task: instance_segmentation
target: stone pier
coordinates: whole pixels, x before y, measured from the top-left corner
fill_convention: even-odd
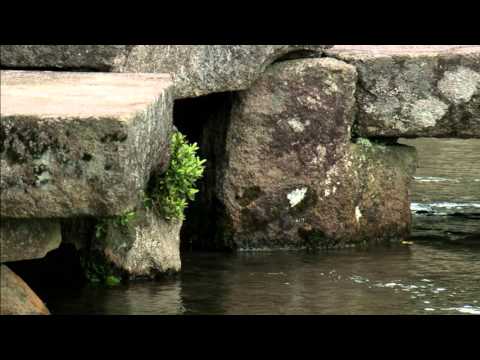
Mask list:
[[[61,223],[63,219],[97,218],[116,218],[135,210],[142,201],[142,195],[152,174],[164,171],[170,160],[170,139],[172,132],[173,84],[168,74],[128,74],[1,71],[1,122],[0,126],[1,202],[0,211],[1,263],[42,258],[49,252],[59,247],[62,241]],[[137,257],[148,258],[150,268],[168,269],[173,262],[173,270],[180,270],[179,248],[163,255],[138,245],[129,251]],[[179,229],[175,226],[166,236],[178,243]],[[19,295],[14,291],[5,291],[1,297]],[[147,233],[140,241],[148,242],[153,235]],[[136,272],[120,263],[116,263],[122,270]],[[117,257],[116,249],[109,249],[108,253]],[[96,239],[85,239],[85,246]],[[163,229],[172,228],[168,223]],[[99,251],[108,252],[105,247]]]

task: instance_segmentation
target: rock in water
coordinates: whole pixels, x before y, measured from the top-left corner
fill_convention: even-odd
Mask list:
[[[271,63],[285,55],[294,52],[303,52],[307,51],[316,52],[320,55],[323,50],[332,46],[322,45],[1,45],[0,66],[12,68],[28,68],[87,69],[104,71],[136,73],[170,73],[174,79],[176,97],[180,98],[200,96],[215,92],[246,90],[262,73]]]
[[[37,296],[20,277],[13,272],[5,265],[0,265],[0,277],[1,281],[0,290],[0,315],[48,315],[50,314],[44,303]]]
[[[1,84],[0,164],[1,168],[0,190],[2,194],[0,213],[2,217],[21,218],[64,218],[84,216],[104,217],[121,215],[135,207],[153,171],[158,167],[168,163],[170,154],[169,146],[172,129],[172,110],[173,106],[172,83],[168,75],[152,74],[123,74],[1,71]]]
[[[135,217],[128,224],[122,225],[116,220],[110,220],[106,221],[105,237],[96,245],[115,266],[129,274],[130,277],[153,277],[158,274],[175,273],[181,270],[180,247],[180,230],[182,225],[182,221],[168,221],[151,210],[140,207],[136,210]]]
[[[408,185],[415,166],[415,150],[405,146],[385,146],[373,145],[366,141],[363,145],[351,144],[351,130],[354,120],[357,73],[353,66],[337,60],[324,58],[287,61],[273,65],[248,91],[240,93],[234,101],[226,139],[225,159],[217,167],[217,197],[223,210],[223,216],[218,237],[225,240],[228,247],[239,249],[269,249],[340,246],[352,243],[400,238],[408,235],[411,221],[408,193]]]
[[[358,104],[358,132],[360,136],[368,137],[379,136],[402,137],[437,137],[480,138],[480,45],[441,45],[425,46],[385,45],[377,46],[338,45],[327,51],[328,55],[350,63],[357,68],[359,79],[359,87],[356,95]]]

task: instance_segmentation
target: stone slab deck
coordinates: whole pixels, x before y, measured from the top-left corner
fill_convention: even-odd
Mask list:
[[[180,98],[201,96],[217,92],[245,90],[256,80],[271,63],[287,54],[306,50],[321,53],[329,45],[1,45],[0,66],[9,68],[34,69],[60,69],[69,70],[88,69],[99,71],[138,73],[166,73],[171,74],[174,80],[176,97]]]
[[[349,63],[356,66],[359,78],[358,87],[356,96],[359,110],[357,118],[358,134],[364,137],[435,137],[480,138],[480,46],[476,45],[337,45],[327,51],[327,55]]]
[[[134,207],[152,172],[165,166],[169,160],[169,139],[172,131],[173,85],[169,75],[153,74],[68,73],[58,72],[1,71],[1,91],[0,160],[1,169],[0,188],[2,200],[0,210],[0,216],[8,218],[64,218],[80,216],[106,217],[120,215]]]

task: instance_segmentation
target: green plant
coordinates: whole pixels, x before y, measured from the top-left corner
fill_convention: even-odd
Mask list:
[[[105,237],[107,232],[107,228],[108,224],[107,224],[106,220],[102,219],[103,220],[99,220],[95,227],[95,235],[96,239],[100,240],[104,238]]]
[[[171,146],[171,158],[169,167],[164,176],[157,181],[149,197],[144,197],[144,204],[149,204],[167,220],[177,219],[184,220],[184,211],[189,201],[193,201],[198,191],[195,187],[196,181],[202,177],[205,168],[204,165],[207,160],[202,160],[196,155],[199,149],[197,143],[189,144],[184,136],[179,132],[175,132],[172,137]]]
[[[153,199],[150,197],[144,192],[143,191],[141,195],[142,199],[143,205],[145,209],[152,209],[153,207]]]
[[[114,223],[116,226],[127,227],[130,223],[132,221],[136,218],[136,212],[134,211],[129,211],[131,212],[127,212],[121,216],[116,217],[114,221]]]
[[[108,224],[109,226],[109,221],[112,221],[112,224],[117,227],[128,227],[131,222],[135,219],[137,215],[135,211],[127,212],[121,216],[116,217],[112,219],[100,219],[97,223],[95,229],[95,236],[98,241],[104,239],[107,234]]]
[[[113,275],[108,275],[110,276],[107,276],[104,283],[109,286],[116,286],[120,284],[121,283],[121,279],[120,278]]]
[[[109,286],[113,286],[117,285],[121,283],[121,279],[113,273],[115,272],[113,265],[109,264],[103,256],[97,253],[93,252],[86,252],[86,251],[80,255],[80,259],[81,265],[84,271],[85,276],[90,283],[99,284],[103,284]]]
[[[114,274],[116,271],[114,266],[105,259],[105,256],[97,251],[89,251],[91,252],[86,252],[81,255],[81,263],[85,276],[90,283],[103,284],[109,286],[114,286],[121,283],[121,279]],[[102,242],[106,239],[109,225],[121,228],[122,231],[128,227],[131,221],[133,221],[136,217],[136,211],[130,211],[120,216],[112,218],[107,218],[99,219],[95,227],[95,237],[97,241]]]

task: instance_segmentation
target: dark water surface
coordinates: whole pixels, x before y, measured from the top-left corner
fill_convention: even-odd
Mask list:
[[[183,254],[183,272],[177,278],[155,282],[133,283],[111,288],[87,286],[74,292],[54,291],[45,299],[53,314],[256,314],[480,314],[480,140],[443,140],[422,139],[401,142],[416,146],[419,154],[419,165],[412,191],[412,211],[414,215],[413,244],[366,250],[349,250],[316,254],[294,253],[187,254]]]
[[[480,314],[480,250],[457,247],[441,247],[415,245],[368,251],[345,251],[319,254],[287,253],[239,254],[235,255],[213,254],[190,254],[184,257],[184,270],[177,279],[131,284],[112,288],[86,287],[74,294],[57,294],[48,305],[53,313],[60,314],[280,314]]]

